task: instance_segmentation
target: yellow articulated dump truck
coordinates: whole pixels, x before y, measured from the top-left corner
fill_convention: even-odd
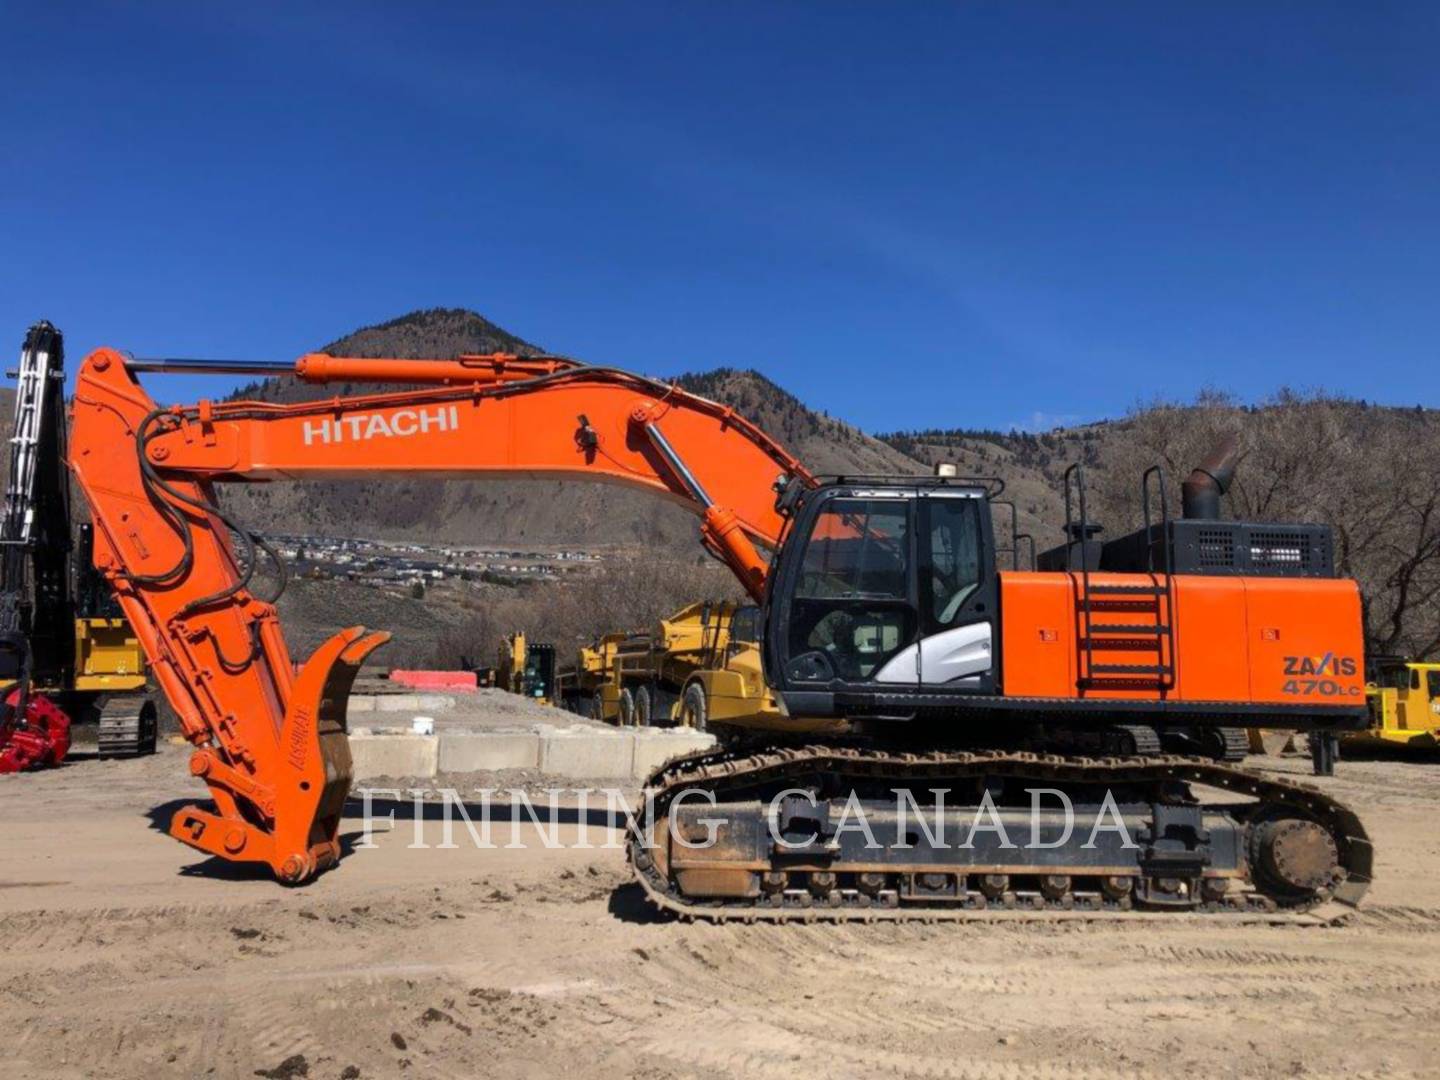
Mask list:
[[[610,633],[578,648],[575,661],[556,670],[556,703],[573,712],[596,719],[605,719],[605,703],[604,686],[612,669],[618,648],[631,636],[623,633]],[[611,719],[615,716],[615,702],[613,692],[611,698]]]
[[[723,623],[718,627],[711,647],[704,657],[704,662],[691,673],[682,689],[677,718],[680,724],[702,730],[714,728],[718,731],[762,725],[780,715],[775,700],[766,687],[761,665],[759,609],[753,605],[731,606]]]
[[[727,602],[691,604],[660,621],[650,631],[627,634],[607,634],[581,649],[574,667],[560,676],[567,704],[596,718],[624,726],[672,724],[704,730],[713,726],[743,728],[779,714],[773,698],[764,687],[759,646],[758,607]]]

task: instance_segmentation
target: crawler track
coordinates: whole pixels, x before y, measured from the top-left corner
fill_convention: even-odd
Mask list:
[[[156,753],[158,727],[156,707],[150,699],[134,694],[112,696],[105,704],[99,718],[98,751],[101,758],[124,758],[137,757]]]
[[[1263,777],[1235,766],[1194,757],[1156,756],[1089,758],[1020,752],[947,751],[911,753],[822,745],[772,748],[752,753],[722,751],[678,760],[653,773],[646,785],[648,798],[628,842],[628,856],[638,881],[655,907],[687,919],[713,921],[931,921],[988,918],[1175,918],[1174,911],[1133,904],[1130,898],[1079,890],[1049,897],[1036,890],[1007,891],[997,896],[961,886],[960,895],[941,901],[869,895],[854,889],[836,889],[821,900],[794,889],[753,898],[719,899],[686,896],[658,864],[643,839],[652,809],[656,823],[663,821],[676,794],[684,789],[708,789],[723,799],[727,792],[825,775],[852,781],[914,784],[1002,776],[1055,785],[1115,785],[1146,786],[1198,784],[1253,799],[1249,820],[1258,823],[1277,814],[1319,824],[1335,846],[1336,872],[1326,885],[1300,898],[1268,887],[1244,865],[1243,888],[1179,910],[1195,917],[1272,921],[1309,921],[1307,914],[1356,907],[1371,881],[1374,850],[1356,813],[1321,791],[1284,779]],[[1246,825],[1247,849],[1253,848],[1255,825]]]

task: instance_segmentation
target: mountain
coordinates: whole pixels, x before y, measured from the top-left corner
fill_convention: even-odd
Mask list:
[[[732,407],[775,438],[816,474],[910,474],[925,471],[912,457],[846,423],[817,413],[760,373],[750,369],[719,368],[708,372],[682,374],[672,380],[691,392]]]
[[[1072,461],[1086,460],[1091,468],[1097,460],[1093,448],[1098,431],[1092,427],[1037,435],[965,429],[892,432],[876,438],[929,472],[940,463],[953,463],[962,475],[999,478],[1006,485],[999,499],[1014,505],[1019,533],[1034,536],[1040,550],[1061,542],[1064,509],[1061,483],[1064,471]],[[1011,529],[1009,512],[1001,506],[995,513],[997,533],[1007,533]]]
[[[422,357],[453,358],[466,354],[505,352],[520,355],[540,355],[545,350],[512,334],[476,313],[465,309],[447,309],[437,308],[413,312],[381,324],[363,328],[330,343],[319,350],[328,354],[365,358],[383,357],[404,358]]]

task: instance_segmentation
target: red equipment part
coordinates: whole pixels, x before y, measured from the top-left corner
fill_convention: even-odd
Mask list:
[[[476,673],[472,671],[430,670],[409,670],[395,669],[390,672],[389,682],[418,689],[440,689],[449,692],[460,692],[475,691],[478,687],[478,679]]]
[[[44,695],[31,695],[25,707],[25,727],[15,723],[14,710],[20,691],[16,687],[6,696],[7,718],[0,722],[0,774],[12,773],[58,765],[64,760],[71,746],[70,718]]]

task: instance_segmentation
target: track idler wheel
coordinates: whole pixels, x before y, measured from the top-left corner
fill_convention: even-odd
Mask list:
[[[1248,847],[1255,882],[1264,890],[1284,899],[1295,900],[1309,899],[1342,880],[1337,845],[1329,830],[1315,821],[1290,816],[1262,821],[1252,826]]]

